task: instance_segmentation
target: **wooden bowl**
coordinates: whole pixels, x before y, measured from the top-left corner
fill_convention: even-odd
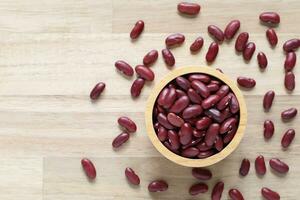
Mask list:
[[[147,102],[145,116],[147,133],[152,143],[159,152],[168,159],[180,165],[190,167],[203,167],[212,165],[222,160],[232,153],[238,146],[244,134],[245,129],[247,120],[247,111],[245,101],[243,96],[241,92],[234,82],[230,78],[224,74],[210,67],[183,67],[172,71],[163,78],[156,86],[150,95]],[[157,98],[162,89],[171,81],[177,77],[183,75],[190,73],[201,73],[210,75],[219,79],[228,85],[236,96],[238,100],[240,108],[240,117],[239,126],[237,132],[232,140],[222,151],[215,154],[207,158],[201,159],[192,159],[183,157],[172,152],[165,147],[158,138],[153,125],[153,108],[155,104]]]

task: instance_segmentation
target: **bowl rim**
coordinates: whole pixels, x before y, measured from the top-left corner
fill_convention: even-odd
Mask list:
[[[181,67],[173,70],[164,77],[155,87],[151,92],[148,98],[146,105],[145,118],[147,134],[155,148],[165,157],[170,160],[180,165],[190,167],[204,167],[212,165],[222,160],[228,156],[237,148],[241,141],[243,137],[246,126],[247,120],[247,110],[245,101],[244,97],[242,93],[234,81],[233,81],[226,75],[215,69],[211,67],[201,66],[189,66],[185,67]],[[156,100],[161,90],[171,81],[177,77],[183,75],[192,73],[201,73],[210,75],[219,79],[228,85],[236,96],[239,103],[240,109],[240,117],[239,126],[237,132],[232,140],[222,151],[215,154],[207,158],[201,159],[196,159],[186,158],[176,154],[167,149],[158,138],[156,133],[154,129],[152,116],[153,112],[153,108]]]

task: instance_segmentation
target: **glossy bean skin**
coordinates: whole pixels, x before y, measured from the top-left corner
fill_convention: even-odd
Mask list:
[[[286,55],[285,61],[284,63],[284,67],[286,72],[291,71],[292,71],[296,64],[297,57],[295,52],[291,51],[293,52],[288,52]]]
[[[185,109],[189,104],[189,102],[190,102],[188,97],[187,96],[183,96],[181,97],[175,101],[175,102],[170,109],[170,112],[179,113]]]
[[[224,39],[224,34],[222,30],[218,27],[214,25],[209,25],[208,27],[208,31],[214,38],[215,39],[220,42],[222,42]]]
[[[85,172],[87,177],[92,180],[96,178],[97,172],[96,174],[96,169],[94,165],[91,160],[87,158],[83,158],[81,161],[81,163],[82,167]]]
[[[196,80],[195,80],[193,81],[192,81],[191,85],[193,89],[195,89],[197,93],[199,93],[202,97],[207,98],[210,94],[209,90],[208,89],[205,84],[200,81]]]
[[[165,40],[165,43],[168,48],[170,48],[180,45],[185,41],[185,37],[184,35],[179,33],[174,33],[176,34],[172,34],[168,36]]]
[[[198,144],[197,147],[199,150],[199,151],[204,152],[206,152],[212,149],[213,146],[209,146],[204,142],[202,142]]]
[[[181,14],[191,15],[193,16],[198,14],[200,11],[201,7],[200,5],[196,3],[182,2],[178,4],[177,7],[178,12],[183,13]]]
[[[165,97],[161,100],[163,100],[162,104],[165,109],[167,109],[171,107],[176,99],[177,94],[176,93],[176,89],[172,88],[169,88],[168,93],[166,93]]]
[[[149,66],[155,62],[158,58],[158,51],[156,50],[152,50],[146,54],[143,59],[143,63],[145,66]]]
[[[124,132],[120,134],[113,140],[112,144],[113,148],[118,148],[124,144],[126,142],[127,142],[130,136],[129,133],[125,132]]]
[[[233,95],[227,95],[224,97],[218,102],[217,107],[218,110],[224,110],[230,103],[232,96]]]
[[[158,97],[157,103],[162,106],[164,104],[165,100],[166,97],[169,92],[169,88],[164,88],[160,93]]]
[[[220,87],[218,86],[220,85],[213,83],[209,83],[211,84],[207,85],[207,87],[210,92],[214,92],[218,91]]]
[[[240,27],[240,21],[238,20],[232,20],[226,27],[224,33],[225,38],[228,40],[232,39],[239,29]]]
[[[172,149],[175,150],[179,149],[180,148],[180,144],[178,135],[175,131],[171,130],[168,131],[168,136],[169,142],[171,146]]]
[[[285,52],[289,52],[297,50],[300,46],[300,39],[293,38],[295,39],[291,39],[287,41],[283,44],[283,49]]]
[[[115,67],[121,72],[125,75],[130,77],[133,76],[134,72],[133,68],[127,63],[125,61],[119,60],[115,62]]]
[[[236,113],[239,111],[239,103],[236,97],[236,96],[231,93],[230,92],[231,98],[231,100],[229,105],[231,113],[235,114]]]
[[[242,160],[241,165],[239,170],[239,174],[242,176],[246,176],[249,172],[250,166],[250,162],[249,160],[245,158],[245,159]]]
[[[140,20],[136,22],[132,30],[131,29],[130,35],[131,39],[137,39],[140,35],[142,32],[144,28],[144,22],[141,20]]]
[[[165,63],[166,63],[167,66],[171,67],[175,65],[175,60],[174,56],[170,50],[168,49],[163,49],[162,51],[162,55]]]
[[[182,147],[182,150],[184,150],[190,147],[194,147],[201,142],[202,138],[198,138],[198,139],[193,140],[189,143],[185,145],[182,145],[181,149]],[[199,150],[197,147],[196,148]]]
[[[274,47],[275,46],[276,46],[278,42],[278,38],[276,33],[274,29],[270,28],[266,31],[266,36],[270,45]]]
[[[183,96],[187,96],[187,95],[183,90],[177,89],[176,90],[176,97],[179,98]]]
[[[206,61],[209,62],[213,62],[217,56],[219,50],[219,46],[216,42],[212,42],[210,45],[208,50],[206,54]]]
[[[204,83],[208,83],[212,80],[211,79],[208,75],[202,74],[193,74],[188,76],[188,80],[191,82],[195,80],[196,80],[200,81]]]
[[[268,188],[264,187],[261,189],[261,193],[264,198],[268,200],[280,200],[280,195],[276,192]]]
[[[145,82],[145,80],[141,78],[137,78],[133,83],[131,87],[131,96],[135,98],[139,96],[144,86]]]
[[[293,72],[290,71],[286,73],[285,76],[284,82],[285,88],[289,91],[293,91],[295,87],[295,76]]]
[[[185,119],[189,119],[200,115],[201,113],[202,115],[203,110],[201,106],[199,105],[192,105],[190,106],[189,106],[183,110],[182,115],[183,118]]]
[[[202,100],[201,96],[193,89],[191,88],[189,89],[188,90],[187,94],[191,102],[198,104],[201,104]]]
[[[159,123],[167,129],[174,129],[174,126],[169,123],[165,114],[161,113],[160,112],[157,116],[157,119]]]
[[[194,42],[190,45],[190,51],[193,53],[200,51],[203,46],[204,42],[203,38],[201,37],[197,37],[199,38],[196,38]]]
[[[217,135],[216,138],[215,143],[214,141],[214,146],[216,150],[220,152],[224,147],[224,143],[222,137],[221,137]]]
[[[235,47],[236,51],[241,52],[243,52],[246,47],[248,41],[249,35],[247,32],[243,32],[239,34],[237,38],[235,43]]]
[[[231,199],[234,200],[244,200],[243,196],[239,190],[235,189],[230,189],[228,193]]]
[[[105,88],[106,85],[104,84],[106,83],[100,82],[96,84],[90,93],[90,99],[95,100],[97,100],[98,99]]]
[[[177,77],[176,80],[177,85],[181,87],[183,90],[187,91],[191,86],[190,82],[185,78],[181,76],[179,77]]]
[[[193,130],[190,124],[189,123],[185,123],[181,126],[178,136],[179,134],[179,140],[182,145],[186,145],[190,143],[192,140],[192,132]]]
[[[255,167],[257,174],[262,175],[264,175],[266,172],[266,167],[264,157],[261,155],[257,157],[255,161]]]
[[[234,128],[237,124],[237,119],[233,117],[227,119],[221,124],[219,132],[221,133],[219,134],[224,134],[228,132],[233,129],[233,126]]]
[[[193,136],[197,138],[201,138],[201,139],[205,136],[206,132],[207,131],[202,131],[195,129],[193,131]]]
[[[230,90],[229,86],[225,85],[222,85],[218,91],[216,92],[216,96],[217,95],[221,98],[225,97],[229,92]]]
[[[209,150],[205,151],[200,151],[200,153],[196,156],[200,159],[203,159],[211,156],[214,155],[214,151],[212,150]]]
[[[212,178],[212,174],[210,170],[209,169],[201,168],[193,168],[192,171],[192,175],[196,178],[200,180],[210,180]]]
[[[181,152],[181,156],[189,158],[192,158],[198,155],[199,153],[199,152],[198,148],[194,147],[190,147],[185,149]]]
[[[199,130],[204,130],[208,128],[212,122],[212,120],[210,118],[206,117],[202,117],[201,119],[196,122],[196,128]]]
[[[176,127],[180,127],[184,124],[184,120],[179,116],[173,113],[168,113],[167,118],[170,124],[171,124]]]
[[[157,133],[158,139],[162,142],[163,142],[167,139],[168,135],[168,133],[167,129],[162,126],[158,128],[158,132]]]
[[[268,61],[266,56],[263,52],[259,52],[257,55],[257,59],[260,70],[261,68],[262,70],[266,68],[268,64]]]
[[[213,145],[215,141],[218,134],[219,134],[220,126],[219,124],[215,123],[214,123],[210,125],[205,136],[205,143],[209,146]]]
[[[262,22],[270,24],[279,24],[280,22],[280,17],[278,13],[274,12],[264,12],[260,14],[259,18]]]
[[[284,149],[285,148],[289,147],[293,140],[294,140],[295,136],[295,130],[293,129],[288,129],[284,134],[281,141],[281,145]]]
[[[136,132],[137,128],[136,124],[129,118],[124,116],[120,117],[118,119],[118,124],[122,127],[128,132],[131,133]]]
[[[213,188],[211,196],[211,200],[219,200],[221,199],[224,188],[224,182],[222,181],[220,181],[216,183]]]
[[[297,109],[295,108],[290,108],[286,110],[284,110],[281,114],[281,118],[284,120],[289,120],[294,118],[297,114]]]
[[[256,45],[252,42],[251,42],[247,43],[247,44],[243,52],[243,58],[247,61],[251,60],[252,57],[256,49]]]
[[[136,174],[132,168],[127,167],[125,170],[125,175],[127,179],[131,184],[135,185],[139,185],[140,183],[140,179],[138,175]]]
[[[270,167],[279,173],[282,173],[283,174],[288,172],[289,170],[289,166],[285,163],[279,159],[277,158],[273,158],[271,159],[270,159],[269,163]]]
[[[168,185],[166,181],[162,180],[156,180],[151,182],[150,182],[148,186],[148,191],[151,192],[162,192],[167,190],[168,189]]]
[[[266,92],[263,99],[263,106],[265,110],[265,111],[269,111],[273,103],[274,98],[275,96],[275,92],[273,90],[269,90],[271,91]]]
[[[201,193],[206,193],[208,191],[208,187],[207,184],[203,183],[198,183],[193,185],[192,185],[189,190],[190,195],[197,195]]]
[[[216,122],[221,123],[222,119],[222,115],[220,111],[214,108],[210,108],[210,109],[205,111],[205,114],[209,117],[216,121]]]
[[[220,99],[221,98],[217,95],[210,95],[209,97],[203,100],[201,105],[203,109],[208,109],[212,107],[218,103]]]
[[[264,123],[264,137],[265,139],[269,139],[273,136],[274,132],[274,123],[270,120],[265,120]]]
[[[239,86],[246,88],[251,88],[255,87],[256,83],[256,81],[254,79],[246,77],[241,77],[241,76],[237,78],[237,82]]]

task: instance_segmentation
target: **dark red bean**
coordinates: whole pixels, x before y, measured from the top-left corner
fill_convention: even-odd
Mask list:
[[[210,150],[206,151],[200,151],[198,155],[197,156],[198,158],[203,159],[211,156],[215,153],[214,152],[213,150]]]
[[[296,64],[297,57],[295,53],[296,52],[291,51],[293,52],[288,52],[286,55],[285,61],[284,65],[285,71],[292,71]]]
[[[231,199],[234,200],[244,200],[244,198],[240,191],[236,189],[230,189],[228,193]]]
[[[247,32],[243,32],[239,34],[237,38],[235,43],[235,47],[236,51],[241,52],[243,52],[246,47],[248,41],[249,35]]]
[[[192,171],[192,175],[196,178],[200,180],[210,180],[212,178],[212,174],[210,170],[209,169],[201,168],[193,168]]]
[[[169,88],[168,92],[165,96],[163,103],[163,107],[166,109],[170,108],[173,104],[175,101],[177,96],[176,91],[174,88]]]
[[[215,141],[217,136],[219,133],[220,125],[216,123],[214,123],[210,125],[206,133],[205,138],[205,143],[209,146],[213,145]]]
[[[215,142],[215,149],[220,152],[224,147],[224,143],[222,137],[218,136],[217,135]]]
[[[221,98],[217,95],[210,95],[209,97],[203,100],[201,105],[203,108],[204,109],[208,109],[216,105],[216,103],[218,103],[220,99]]]
[[[224,33],[225,37],[227,40],[232,39],[239,29],[240,27],[240,21],[238,20],[232,20],[226,27]]]
[[[239,170],[239,174],[242,176],[246,176],[249,172],[250,166],[250,162],[249,160],[245,158],[245,159],[242,160],[241,165]]]
[[[207,184],[203,183],[198,183],[193,185],[192,185],[189,190],[190,195],[197,195],[201,193],[206,193],[208,191],[208,187]]]
[[[96,177],[96,170],[94,165],[91,160],[90,160],[87,158],[83,158],[81,161],[82,168],[83,168],[86,174],[89,179],[95,179]]]
[[[189,88],[187,94],[191,102],[198,104],[200,104],[202,102],[202,98],[201,97],[194,89],[190,88],[190,90]]]
[[[191,85],[193,89],[195,89],[197,93],[199,93],[202,97],[206,98],[210,95],[210,91],[208,89],[205,84],[200,81],[196,80],[194,80]]]
[[[266,167],[264,157],[261,155],[257,157],[255,161],[255,167],[257,174],[262,175],[264,175],[266,172]]]
[[[162,126],[157,122],[154,124],[154,129],[157,130]],[[157,115],[156,114],[156,116],[157,116]]]
[[[169,113],[167,116],[167,118],[170,124],[171,124],[177,127],[181,127],[184,122],[184,120],[179,116],[173,113]]]
[[[280,22],[280,17],[278,13],[274,12],[264,12],[260,14],[259,18],[262,22],[272,24],[279,24]]]
[[[178,12],[182,13],[183,14],[192,15],[196,15],[200,12],[200,8],[201,8],[199,4],[196,3],[182,2],[178,4],[177,7]]]
[[[171,67],[175,65],[175,60],[174,56],[170,50],[168,49],[163,49],[162,51],[162,55],[165,63],[166,63],[167,66]]]
[[[198,39],[197,37],[193,43],[192,43],[190,47],[190,51],[194,53],[200,51],[204,43],[204,41],[202,37],[198,37]]]
[[[265,69],[267,67],[268,63],[267,57],[266,56],[263,52],[259,52],[257,55],[257,59],[258,63],[260,69]]]
[[[169,123],[165,114],[161,113],[159,113],[157,117],[158,122],[167,129],[172,129],[175,127]]]
[[[196,122],[196,128],[199,130],[204,130],[208,128],[212,122],[212,120],[208,117],[202,117],[201,119]]]
[[[192,132],[193,130],[190,124],[188,123],[184,123],[181,127],[179,133],[179,139],[181,144],[184,145],[185,145],[189,144],[192,140]]]
[[[295,87],[295,76],[293,72],[287,72],[285,75],[284,84],[286,89],[290,91],[293,91]]]
[[[144,86],[145,82],[145,80],[141,78],[137,78],[133,83],[131,87],[131,96],[134,97],[138,97],[140,94]]]
[[[146,54],[143,59],[143,64],[146,66],[148,66],[154,63],[158,58],[158,51],[156,50],[152,50]]]
[[[211,79],[208,75],[202,74],[192,74],[191,76],[190,74],[188,78],[191,83],[193,81],[196,80],[200,81],[204,83],[208,83],[212,80]]]
[[[139,37],[139,36],[142,32],[144,28],[144,22],[141,20],[140,20],[136,22],[132,30],[131,31],[130,35],[131,39],[135,39]]]
[[[195,129],[193,131],[193,136],[197,138],[203,138],[205,136],[206,132],[207,131],[202,131]]]
[[[256,49],[256,47],[254,43],[253,42],[249,42],[249,44],[248,42],[243,52],[243,58],[247,61],[251,60],[252,57]]]
[[[271,107],[275,96],[275,92],[273,90],[269,90],[271,91],[266,92],[264,96],[263,102],[263,106],[266,111],[269,111]]]
[[[283,148],[287,148],[292,142],[294,140],[295,134],[295,130],[293,129],[288,129],[283,136],[281,141],[281,145]]]
[[[218,86],[220,85],[213,83],[211,83],[207,85],[207,87],[210,92],[214,92],[218,91],[220,87]]]
[[[200,150],[198,151],[205,152],[212,149],[213,146],[211,145],[212,146],[208,146],[205,142],[201,142],[201,143],[197,145],[197,148]]]
[[[179,149],[180,147],[179,137],[177,133],[175,131],[171,130],[168,131],[168,136],[169,142],[171,146],[172,149],[175,150]]]
[[[215,39],[220,42],[222,42],[224,39],[224,34],[222,30],[218,27],[214,25],[209,25],[208,27],[208,31],[214,38]]]
[[[181,97],[175,101],[175,102],[171,108],[170,107],[170,112],[179,113],[185,109],[189,104],[189,98],[187,96],[183,96]]]
[[[92,90],[90,94],[90,98],[93,100],[97,100],[98,99],[105,88],[105,83],[101,82],[100,82],[96,84]]]
[[[224,97],[218,102],[217,107],[218,110],[224,110],[230,103],[232,97],[231,95],[227,95]]]
[[[293,38],[295,39],[291,39],[287,41],[283,44],[283,49],[285,52],[289,52],[297,50],[300,46],[300,39]]]
[[[237,130],[237,126],[233,126],[233,128],[229,131],[228,132],[224,137],[223,140],[224,143],[227,144],[230,142],[231,142],[235,135]]]
[[[165,43],[168,48],[169,48],[180,45],[185,41],[185,37],[184,35],[179,33],[174,33],[176,34],[172,34],[168,36],[165,40]]]
[[[187,96],[187,95],[183,90],[177,89],[176,90],[176,97],[179,98],[183,96]]]
[[[166,182],[162,180],[154,180],[156,181],[151,181],[153,182],[149,183],[148,187],[148,191],[151,192],[162,192],[167,190],[168,189],[168,185],[167,182]]]
[[[118,148],[126,142],[127,142],[127,139],[128,141],[130,135],[128,134],[130,133],[124,132],[120,134],[113,140],[112,145],[114,148]]]
[[[162,126],[161,125],[158,129],[157,135],[159,140],[162,142],[166,140],[168,135],[167,129],[166,129]]]
[[[226,133],[231,130],[237,125],[237,119],[234,117],[232,117],[227,119],[221,124],[220,129],[220,134],[222,134]]]
[[[287,173],[289,170],[289,166],[285,163],[279,159],[277,158],[273,158],[271,159],[270,159],[269,163],[270,167],[279,173]]]
[[[235,114],[236,113],[239,111],[239,103],[235,95],[231,93],[231,100],[229,105],[231,113]]]
[[[295,108],[288,108],[290,109],[284,110],[281,114],[281,118],[284,120],[289,120],[293,118],[297,115],[297,109]]]
[[[164,88],[160,93],[158,97],[157,103],[162,106],[163,104],[164,106],[165,99],[167,95],[169,92],[169,88]]]
[[[123,127],[126,131],[131,133],[136,132],[137,128],[136,124],[129,118],[124,116],[120,117],[118,119],[118,124]]]
[[[264,123],[264,135],[265,139],[269,139],[273,136],[274,132],[274,125],[272,121],[270,120],[265,120]]]
[[[135,68],[136,73],[142,78],[148,81],[153,81],[155,77],[155,76],[152,70],[149,68],[143,65],[137,65]]]
[[[186,91],[190,88],[190,82],[185,78],[181,76],[180,76],[176,78],[176,82],[179,87]]]
[[[205,111],[205,113],[206,115],[214,120],[219,123],[222,121],[222,115],[220,111],[214,108],[212,108],[210,109]]]
[[[185,149],[184,149],[181,154],[181,156],[189,158],[192,158],[198,155],[199,153],[199,152],[198,148],[194,147],[190,147]]]
[[[261,189],[261,192],[262,196],[268,200],[280,200],[280,195],[276,192],[268,188],[264,187]]]
[[[136,174],[132,168],[127,167],[125,170],[125,175],[127,179],[131,184],[135,185],[139,185],[140,183],[140,179],[138,175]]]
[[[169,141],[164,141],[163,143],[166,148],[172,152],[176,154],[179,154],[179,151],[177,149],[173,149]]]
[[[181,148],[184,150],[190,147],[194,147],[195,146],[201,142],[202,138],[198,138],[198,139],[193,140],[189,143],[187,145],[183,145]]]
[[[219,50],[219,46],[216,42],[212,42],[210,45],[208,50],[206,54],[206,61],[209,62],[213,62],[217,56]]]
[[[217,95],[221,98],[225,97],[229,92],[230,90],[229,86],[225,85],[222,85],[218,91],[216,92],[216,96]]]
[[[182,116],[184,119],[188,119],[199,116],[201,113],[202,115],[203,110],[201,106],[199,105],[192,105],[190,106],[189,106],[183,110],[182,115]]]
[[[130,77],[133,76],[134,72],[133,68],[127,63],[125,61],[119,60],[115,62],[115,67],[121,72],[125,75]]]
[[[239,86],[247,88],[252,88],[256,85],[256,81],[254,79],[246,77],[241,77],[241,76],[237,78],[237,82],[239,85]]]
[[[224,188],[224,182],[222,181],[220,181],[216,183],[212,191],[211,198],[211,200],[221,200],[222,195]]]
[[[232,116],[233,114],[231,112],[229,107],[225,108],[221,113],[222,117],[221,123],[225,120]]]
[[[270,28],[266,31],[266,36],[271,46],[276,46],[278,42],[278,38],[276,33],[274,29]]]

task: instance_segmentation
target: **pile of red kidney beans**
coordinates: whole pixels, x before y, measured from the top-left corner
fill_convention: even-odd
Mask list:
[[[227,85],[221,81],[204,74],[188,74],[175,79],[162,90],[156,102],[153,113],[154,127],[160,140],[168,149],[181,156],[196,159],[206,158],[222,150],[233,138],[239,123],[239,105],[235,96]],[[208,26],[208,33],[216,40],[210,44],[206,56],[206,61],[211,64],[216,58],[219,50],[219,46],[223,40],[232,40],[240,28],[240,20],[232,20],[223,31],[215,25]],[[158,50],[152,50],[143,57],[143,64],[135,67],[137,77],[131,87],[131,95],[134,99],[139,96],[146,81],[154,81],[155,75],[150,67],[158,58]],[[286,55],[284,66],[285,72],[284,85],[289,92],[295,89],[295,76],[292,71],[296,63],[296,56],[295,52],[300,46],[300,39],[293,38],[283,43],[283,49]],[[266,37],[272,47],[277,45],[278,39],[275,29],[280,22],[280,16],[274,12],[265,12],[260,14],[259,18],[262,24],[272,28],[266,29]],[[165,41],[167,47],[161,51],[165,64],[169,67],[174,66],[176,60],[170,49],[180,46],[185,40],[185,36],[179,33],[168,36]],[[255,52],[256,47],[254,42],[248,42],[249,36],[248,32],[242,32],[236,37],[235,50],[241,53],[246,61],[251,60]],[[118,124],[125,130],[112,141],[113,148],[119,148],[130,138],[130,134],[137,130],[136,124],[127,117],[119,117]],[[178,13],[183,16],[197,16],[201,8],[199,4],[182,2],[177,5]],[[289,166],[277,158],[270,158],[269,163],[270,167],[278,173],[284,174],[289,171]],[[148,184],[148,192],[161,192],[168,189],[168,183],[164,180],[154,180]],[[90,179],[96,179],[96,170],[91,160],[84,158],[80,161],[86,174]],[[194,168],[191,173],[197,180],[206,181],[212,178],[212,174],[210,170],[202,168]],[[115,63],[115,67],[124,75],[130,77],[134,75],[134,69],[122,59]],[[288,148],[295,136],[295,129],[289,129],[283,134],[281,145],[284,149]],[[259,155],[255,160],[255,168],[258,175],[263,176],[266,172],[265,156]],[[211,191],[211,200],[220,200],[224,189],[224,182],[218,181]],[[195,195],[208,192],[208,186],[204,181],[190,186],[189,193]],[[270,111],[275,95],[275,91],[267,91],[263,99],[263,106],[266,112]],[[260,192],[266,200],[280,200],[280,194],[264,186]],[[130,34],[131,40],[136,40],[143,31],[145,23],[140,19],[134,26]],[[256,84],[255,80],[249,77],[237,77],[237,84],[242,88],[253,88]],[[130,183],[136,185],[140,185],[140,177],[130,168],[125,168],[125,175]],[[97,100],[105,88],[105,83],[99,81],[89,95],[92,100]],[[264,123],[264,139],[270,139],[274,133],[274,123],[267,119]],[[292,120],[297,114],[297,108],[289,108],[281,113],[282,122]],[[196,53],[200,51],[204,43],[203,37],[197,37],[190,47],[191,53]],[[267,56],[262,52],[257,52],[258,67],[264,70],[268,64]],[[248,174],[250,167],[250,161],[245,157],[241,163],[239,174],[244,177]],[[243,195],[237,188],[231,188],[228,193],[232,200],[244,200]]]

